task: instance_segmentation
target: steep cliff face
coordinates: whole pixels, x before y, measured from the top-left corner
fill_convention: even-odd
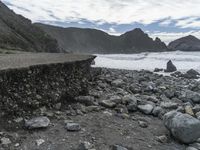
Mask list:
[[[50,35],[57,40],[59,44],[64,50],[69,51],[76,53],[133,53],[137,52],[158,51],[165,51],[167,50],[167,46],[160,40],[158,38],[155,40],[152,39],[140,29],[135,29],[120,36],[113,36],[106,33],[102,31],[94,29],[69,28],[64,28],[41,24],[35,24],[39,27],[45,31]]]
[[[15,49],[29,51],[35,51],[54,52],[58,52],[60,51],[56,40],[52,38],[46,33],[41,29],[31,23],[31,21],[27,19],[20,15],[16,14],[0,1],[0,47],[2,48],[11,49]]]
[[[200,40],[194,36],[190,35],[189,36],[183,37],[174,41],[173,40],[170,44],[169,42],[168,48],[174,50],[190,51],[200,51]]]

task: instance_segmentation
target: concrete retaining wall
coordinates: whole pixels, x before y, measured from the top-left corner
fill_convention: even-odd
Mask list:
[[[1,115],[5,114],[12,115],[21,115],[25,113],[31,113],[31,111],[44,106],[52,107],[54,104],[59,102],[63,98],[68,98],[76,96],[80,94],[87,93],[87,82],[90,75],[90,65],[94,58],[95,57],[89,57],[88,59],[71,62],[51,64],[46,64],[30,66],[31,67],[12,69],[0,70],[0,109]]]

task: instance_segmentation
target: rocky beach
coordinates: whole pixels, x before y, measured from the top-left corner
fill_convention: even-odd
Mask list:
[[[200,149],[200,104],[200,85],[198,80],[183,77],[165,76],[148,71],[143,70],[139,71],[135,71],[111,69],[99,68],[91,68],[91,78],[88,82],[88,91],[79,96],[64,100],[56,104],[52,108],[46,107],[42,107],[34,111],[31,115],[15,116],[1,120],[0,131],[0,141],[1,139],[0,149],[33,150],[42,150],[46,149],[51,150],[64,150],[131,150],[196,150]]]

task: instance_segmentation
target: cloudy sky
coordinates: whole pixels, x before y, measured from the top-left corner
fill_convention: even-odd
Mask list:
[[[107,32],[111,34],[118,35],[138,27],[142,28],[146,32],[152,37],[156,37],[157,36],[167,43],[172,40],[184,36],[191,34],[196,36],[200,38],[200,0],[2,0],[6,5],[12,9],[17,13],[22,15],[30,19],[34,22],[40,22],[55,25],[66,27],[73,26],[78,27],[89,28],[93,28],[100,29]]]

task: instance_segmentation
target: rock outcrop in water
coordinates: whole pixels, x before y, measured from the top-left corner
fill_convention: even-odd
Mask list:
[[[174,50],[190,51],[200,51],[200,40],[194,36],[190,35],[189,36],[183,37],[174,41],[173,40],[170,44],[169,42],[168,48]]]
[[[0,1],[0,48],[9,49],[20,50],[42,52],[59,52],[60,50],[58,47],[57,41],[51,37],[41,29],[31,23],[31,21],[27,19],[20,15],[16,14]]]
[[[171,60],[170,59],[167,63],[167,66],[165,72],[173,72],[177,71],[177,69],[175,65],[173,64]]]
[[[35,24],[39,27],[44,30],[50,35],[57,40],[59,44],[64,50],[69,51],[76,53],[108,53],[128,53],[145,52],[166,51],[167,47],[164,42],[162,42],[158,37],[154,40],[151,38],[140,29],[138,28],[135,29],[119,36],[113,36],[106,33],[102,31],[94,29],[69,28],[65,28],[52,26],[43,24]]]

